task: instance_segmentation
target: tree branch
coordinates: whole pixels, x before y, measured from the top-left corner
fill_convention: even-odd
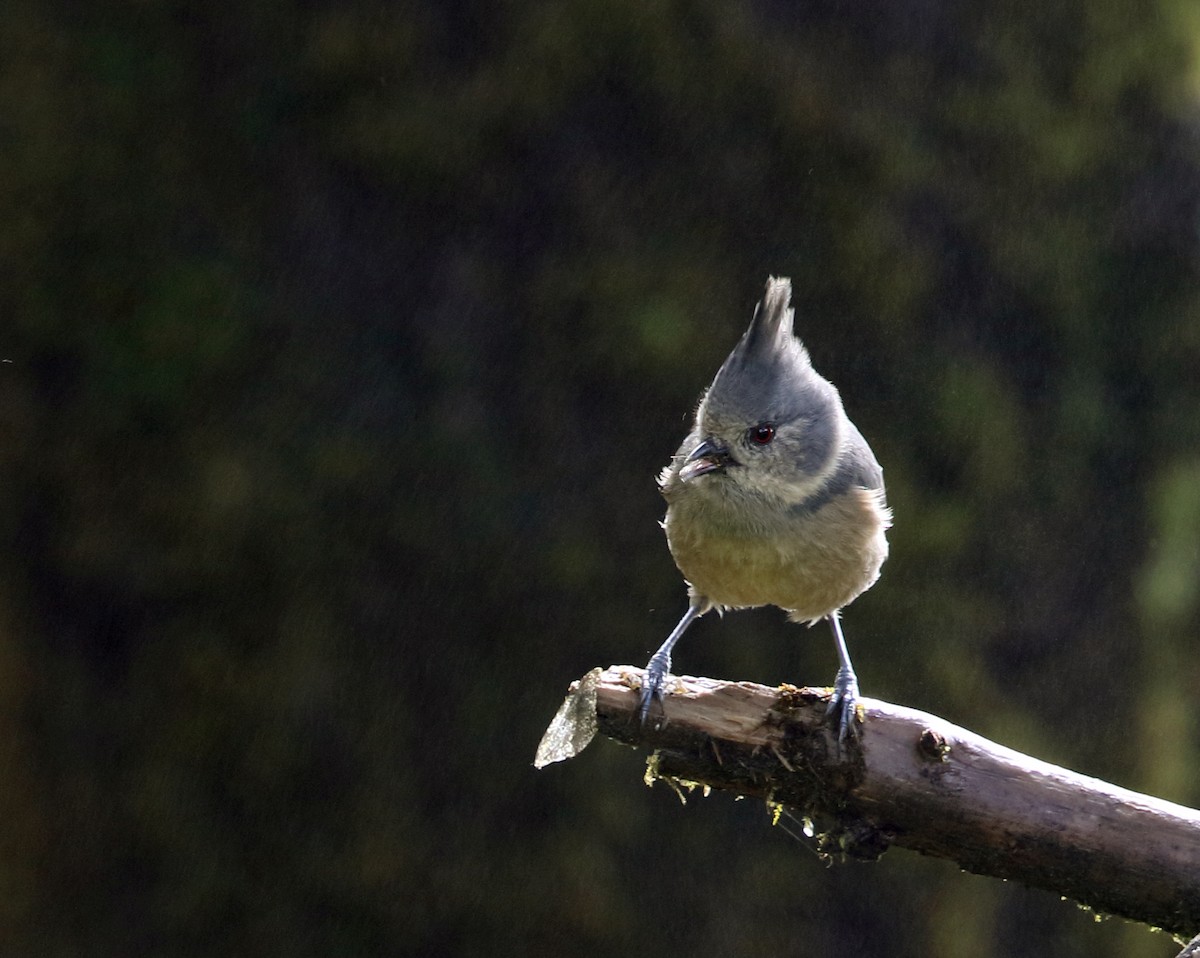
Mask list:
[[[616,741],[653,751],[651,770],[658,777],[751,795],[788,807],[811,823],[822,851],[873,859],[893,844],[953,861],[966,870],[1050,890],[1099,911],[1139,921],[1187,938],[1200,932],[1200,812],[1055,767],[994,743],[932,715],[871,699],[860,700],[860,737],[839,750],[824,716],[828,691],[674,676],[661,711],[656,706],[644,728],[634,718],[643,671],[629,666],[594,671],[575,685],[542,742],[535,765],[542,765],[578,754],[597,730]]]

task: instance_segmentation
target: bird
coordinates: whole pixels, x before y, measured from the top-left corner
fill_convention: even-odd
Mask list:
[[[673,558],[688,587],[689,606],[680,621],[648,662],[636,713],[644,726],[654,701],[661,706],[673,648],[690,625],[705,613],[776,605],[796,623],[829,622],[840,662],[827,712],[835,723],[839,748],[848,735],[855,735],[858,685],[841,626],[840,611],[876,582],[888,553],[886,533],[892,522],[880,465],[866,440],[847,416],[837,388],[815,371],[806,348],[795,334],[791,279],[771,276],[748,327],[699,400],[690,432],[657,480],[668,507],[662,524]]]

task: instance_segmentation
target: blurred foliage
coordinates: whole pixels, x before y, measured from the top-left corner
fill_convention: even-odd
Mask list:
[[[0,348],[0,526],[10,543],[1,578],[0,939],[20,954],[655,954],[1170,955],[1168,939],[1090,918],[1051,895],[1011,888],[896,852],[877,865],[825,869],[754,806],[644,791],[637,758],[604,742],[566,766],[532,772],[533,747],[569,682],[597,663],[642,661],[678,616],[685,595],[656,525],[662,509],[651,479],[684,433],[692,403],[742,329],[768,272],[794,277],[800,333],[883,461],[897,518],[883,581],[846,613],[847,630],[866,692],[931,710],[1050,760],[1195,805],[1200,670],[1190,652],[1198,623],[1200,384],[1196,18],[1189,0],[728,3],[627,0],[258,3],[245,8],[126,0],[97,5],[13,0],[0,33]],[[830,681],[830,644],[765,610],[701,623],[678,652],[681,671],[769,681]]]

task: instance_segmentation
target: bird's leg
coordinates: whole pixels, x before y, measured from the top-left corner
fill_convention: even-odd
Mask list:
[[[661,702],[663,695],[663,685],[671,667],[671,652],[673,647],[692,622],[704,612],[703,601],[695,597],[680,621],[661,646],[650,659],[646,668],[646,674],[642,687],[638,712],[639,722],[645,723],[652,701],[656,699]]]
[[[838,731],[837,739],[839,746],[848,734],[855,736],[859,733],[855,723],[858,694],[858,684],[841,628],[839,614],[835,612],[827,617],[833,632],[839,659],[839,667],[835,680],[832,696],[826,711],[827,715],[836,715]]]

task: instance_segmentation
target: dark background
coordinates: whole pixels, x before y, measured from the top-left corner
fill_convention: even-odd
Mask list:
[[[642,664],[683,611],[684,589],[661,535],[654,477],[683,436],[696,398],[744,327],[769,272],[794,278],[798,330],[884,465],[896,521],[884,577],[844,618],[865,694],[932,711],[1050,761],[1187,804],[1200,803],[1200,669],[1193,651],[1200,598],[1200,360],[1196,22],[1190,0],[815,0],[804,2],[262,0],[253,4],[11,0],[0,33],[0,524],[0,930],[7,955],[537,955],[1168,956],[1168,937],[898,850],[877,863],[827,867],[753,803],[645,789],[639,755],[601,741],[575,761],[534,772],[533,749],[570,682],[595,665]],[[703,620],[677,651],[680,672],[828,685],[836,667],[830,640],[762,610]]]

